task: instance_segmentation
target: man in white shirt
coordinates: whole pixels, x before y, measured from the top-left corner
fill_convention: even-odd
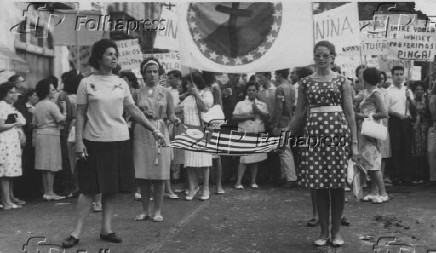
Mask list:
[[[391,142],[392,157],[393,167],[391,173],[390,172],[394,185],[402,184],[401,182],[406,183],[410,180],[409,176],[409,172],[411,164],[411,153],[412,139],[411,141],[412,132],[410,118],[410,112],[409,107],[411,99],[413,99],[413,94],[404,84],[404,68],[401,66],[394,66],[392,69],[392,74],[393,84],[387,89],[386,96],[386,100],[389,117],[388,126]]]

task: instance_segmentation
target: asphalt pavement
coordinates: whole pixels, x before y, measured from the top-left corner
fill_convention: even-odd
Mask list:
[[[343,227],[342,234],[346,243],[342,248],[321,247],[317,248],[312,245],[319,232],[319,228],[306,228],[306,223],[311,217],[311,205],[309,192],[300,188],[289,189],[270,186],[261,186],[257,191],[247,187],[243,190],[237,190],[227,185],[224,196],[211,194],[210,200],[204,202],[197,199],[186,201],[181,193],[179,200],[165,199],[163,212],[164,222],[134,221],[134,217],[141,212],[140,202],[135,201],[132,194],[120,194],[117,200],[113,228],[124,241],[120,244],[112,244],[99,240],[101,217],[100,213],[92,213],[88,218],[78,246],[64,252],[113,253],[190,252],[317,252],[351,252],[355,253],[380,252],[398,252],[402,248],[418,253],[436,249],[436,187],[428,187],[420,186],[387,188],[391,200],[385,204],[376,204],[356,202],[350,193],[346,193],[348,201],[345,208],[345,214],[352,225],[348,227]],[[15,210],[0,211],[0,253],[35,252],[62,252],[58,247],[72,230],[74,223],[74,215],[76,199],[68,199],[55,202],[46,202],[39,199],[33,199],[21,209]]]

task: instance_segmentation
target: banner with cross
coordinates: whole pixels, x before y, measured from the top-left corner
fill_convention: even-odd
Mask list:
[[[179,25],[177,30],[181,55],[182,65],[203,70],[218,72],[240,72],[271,71],[295,66],[310,65],[313,61],[312,51],[313,47],[311,4],[306,1],[299,0],[290,2],[224,2],[220,3],[202,2],[181,3],[177,5],[176,10]]]

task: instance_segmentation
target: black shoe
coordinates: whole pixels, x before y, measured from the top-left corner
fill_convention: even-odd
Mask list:
[[[100,239],[110,242],[115,243],[121,243],[122,241],[122,239],[118,237],[115,233],[110,233],[105,235],[101,234],[100,235]]]
[[[62,247],[66,249],[69,248],[71,248],[79,243],[79,239],[76,238],[71,235],[69,237],[65,239],[62,243]]]
[[[342,217],[341,220],[341,226],[350,226],[350,222],[348,221],[346,217]]]

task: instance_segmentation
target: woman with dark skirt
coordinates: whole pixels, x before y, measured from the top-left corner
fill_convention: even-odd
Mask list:
[[[304,109],[308,107],[305,135],[308,140],[308,149],[303,152],[302,157],[301,184],[312,190],[316,190],[317,199],[316,199],[321,230],[319,237],[313,242],[317,246],[323,246],[330,242],[334,246],[338,247],[344,245],[344,240],[340,233],[341,219],[343,213],[345,198],[346,174],[349,144],[352,139],[352,154],[357,157],[358,151],[356,128],[354,117],[352,97],[352,87],[344,77],[337,73],[331,71],[332,57],[336,54],[334,45],[327,41],[319,41],[314,48],[314,60],[316,65],[315,72],[307,78],[302,79],[299,90],[296,112],[290,124],[289,131],[293,134],[300,126],[304,116]]]
[[[77,94],[76,149],[78,162],[77,166],[79,183],[79,190],[80,194],[77,202],[76,221],[75,228],[68,238],[63,241],[62,246],[66,248],[70,248],[78,244],[85,220],[88,215],[95,194],[102,193],[102,226],[100,232],[100,238],[105,241],[116,243],[121,243],[122,239],[112,231],[112,220],[114,209],[114,201],[118,192],[130,192],[134,186],[134,169],[128,127],[122,116],[124,109],[134,118],[136,122],[152,132],[155,139],[165,145],[164,137],[149,121],[135,105],[127,83],[112,72],[117,66],[118,50],[116,43],[108,39],[102,39],[94,44],[89,61],[90,65],[96,69],[97,73],[83,79],[79,86]]]

